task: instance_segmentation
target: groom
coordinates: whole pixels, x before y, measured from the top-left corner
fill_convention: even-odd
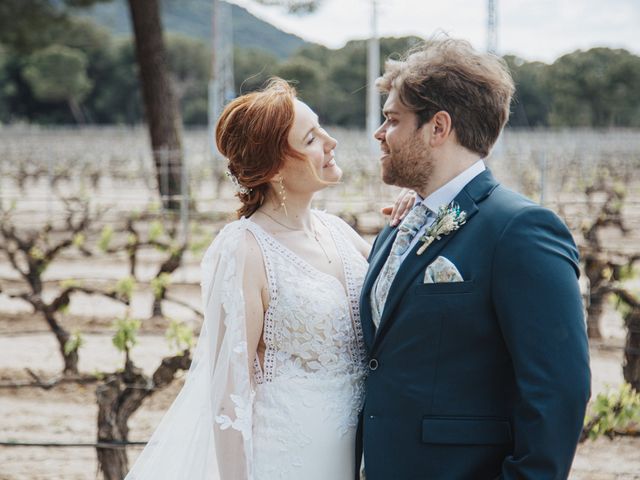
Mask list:
[[[384,108],[385,121],[374,135],[380,141],[382,178],[385,183],[414,189],[419,195],[416,205],[398,227],[387,226],[378,236],[372,250],[360,304],[365,339],[370,359],[360,431],[367,480],[415,480],[567,479],[590,393],[588,347],[578,282],[578,253],[569,231],[556,215],[498,184],[482,160],[488,154],[507,120],[514,83],[500,59],[474,51],[467,42],[453,39],[430,41],[401,61],[389,61],[377,87],[388,96]]]

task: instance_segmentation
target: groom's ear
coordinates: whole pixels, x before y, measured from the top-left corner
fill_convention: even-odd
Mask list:
[[[452,124],[450,115],[445,111],[442,110],[435,113],[431,120],[423,127],[427,129],[424,133],[426,136],[431,147],[437,147],[443,145],[448,139],[452,131]]]

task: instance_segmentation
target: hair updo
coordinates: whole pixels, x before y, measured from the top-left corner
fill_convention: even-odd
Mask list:
[[[246,187],[249,191],[245,193],[238,192],[237,197],[242,201],[242,207],[237,210],[238,217],[250,217],[263,203],[270,187],[269,182],[282,166],[286,158],[302,158],[300,154],[289,145],[288,136],[295,117],[294,102],[296,95],[295,89],[284,80],[274,76],[263,90],[249,93],[236,98],[226,106],[217,123],[216,130],[216,141],[219,152],[227,158],[229,171],[235,176],[241,186]]]

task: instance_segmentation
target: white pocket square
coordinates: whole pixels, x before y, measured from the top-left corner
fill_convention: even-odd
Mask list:
[[[454,264],[449,260],[443,256],[439,256],[426,268],[424,276],[423,283],[435,283],[458,282],[462,282],[463,278]]]

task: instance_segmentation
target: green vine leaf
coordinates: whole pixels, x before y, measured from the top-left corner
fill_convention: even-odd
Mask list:
[[[78,233],[74,236],[73,240],[73,244],[76,248],[80,248],[84,245],[86,240],[86,236],[82,233]]]
[[[72,334],[70,338],[66,341],[64,347],[64,351],[65,355],[69,355],[73,352],[78,352],[79,348],[83,346],[84,340],[79,330],[75,330]]]
[[[130,301],[136,284],[135,278],[131,276],[128,276],[121,279],[117,282],[115,286],[114,291],[126,301]]]
[[[168,287],[171,283],[171,274],[164,272],[157,277],[153,278],[150,282],[151,287],[155,298],[159,300],[162,297],[163,293]]]
[[[106,252],[108,249],[111,241],[113,237],[113,227],[109,225],[105,225],[102,230],[98,246],[101,251]]]
[[[594,440],[602,435],[611,435],[617,431],[637,431],[640,427],[640,393],[635,391],[631,385],[624,383],[618,391],[602,393],[597,396],[592,405],[591,413],[585,419],[585,427],[589,429],[588,434],[590,439]]]
[[[137,319],[133,319],[126,317],[125,318],[117,319],[113,325],[116,331],[112,339],[112,343],[119,351],[124,352],[131,350],[137,343],[137,334],[141,326],[141,321]]]
[[[164,233],[164,229],[163,225],[160,221],[156,220],[155,220],[150,223],[149,228],[149,239],[152,241],[157,241]]]
[[[179,352],[183,352],[192,348],[194,343],[193,329],[183,322],[180,322],[176,320],[172,320],[165,333],[165,337],[171,349]]]

